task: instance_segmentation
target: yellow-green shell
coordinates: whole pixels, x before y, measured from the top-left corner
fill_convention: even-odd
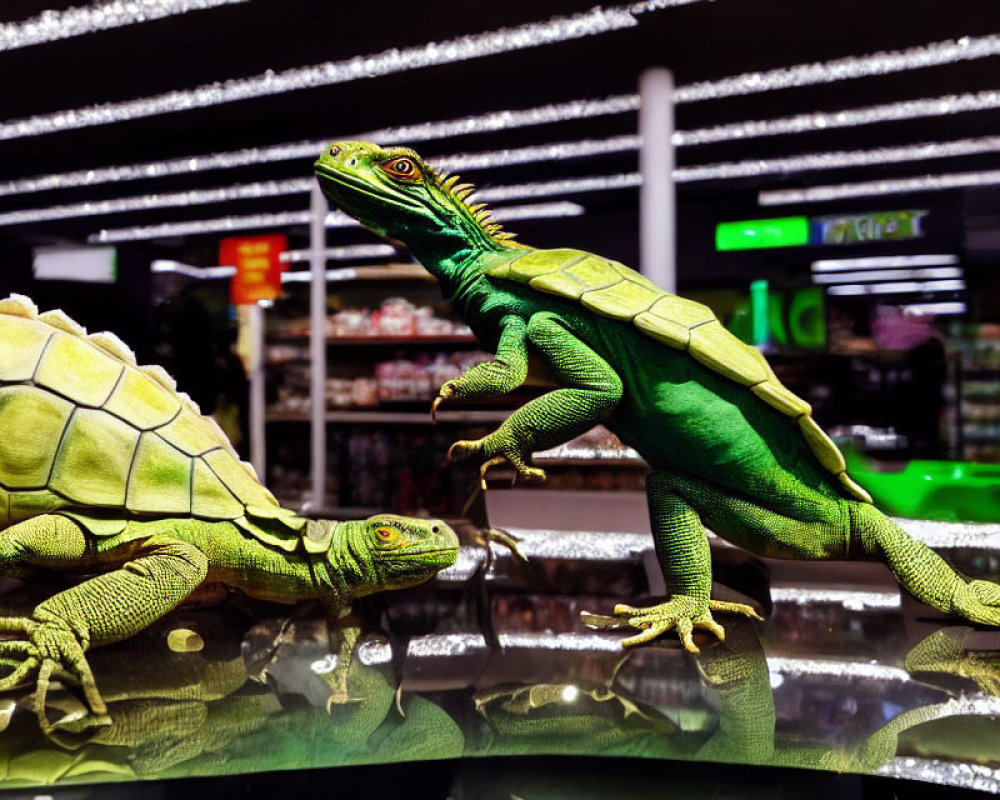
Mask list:
[[[758,350],[745,344],[726,330],[708,306],[667,293],[642,275],[620,263],[574,249],[507,251],[486,267],[486,273],[493,278],[526,284],[535,289],[577,302],[597,314],[615,320],[632,324],[644,334],[674,349],[685,351],[706,367],[746,387],[768,405],[797,420],[805,440],[822,465],[836,477],[846,491],[858,499],[871,503],[871,497],[847,475],[844,458],[836,446],[812,419],[810,405],[783,386]]]
[[[59,311],[40,314],[28,298],[13,296],[0,302],[0,528],[43,513],[58,512],[75,516],[96,534],[118,534],[130,518],[195,517],[207,520],[231,520],[263,540],[289,550],[295,547],[306,520],[279,506],[272,494],[260,484],[251,466],[240,460],[222,430],[184,394],[177,391],[173,379],[160,367],[138,366],[131,351],[111,333],[90,334]],[[253,520],[279,522],[262,530]]]

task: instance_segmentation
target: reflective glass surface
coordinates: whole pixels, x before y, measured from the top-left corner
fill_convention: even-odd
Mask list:
[[[750,599],[765,615],[763,623],[719,615],[728,633],[726,642],[698,633],[699,654],[686,653],[672,634],[628,652],[620,647],[624,632],[600,628],[616,602],[633,601],[649,591],[650,542],[640,534],[515,529],[526,563],[495,542],[490,560],[478,533],[468,528],[460,562],[428,586],[371,599],[362,606],[363,638],[350,669],[347,702],[328,704],[338,635],[318,606],[275,607],[236,596],[210,606],[181,608],[139,636],[89,653],[111,724],[96,725],[73,685],[52,688],[44,712],[54,731],[42,736],[29,687],[1,698],[0,788],[200,776],[489,756],[612,756],[675,761],[710,761],[904,777],[1000,792],[1000,632],[958,625],[901,596],[880,566],[765,562],[714,542],[717,599]],[[942,526],[940,536],[952,535],[948,556],[968,569],[997,578],[993,526]],[[51,588],[36,583],[4,594],[5,614],[21,613]]]

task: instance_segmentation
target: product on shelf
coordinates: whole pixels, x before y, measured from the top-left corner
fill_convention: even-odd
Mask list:
[[[340,310],[329,318],[329,335],[333,338],[390,338],[472,336],[472,332],[466,325],[436,316],[434,310],[428,306],[416,306],[404,298],[392,297],[383,301],[379,309],[375,310],[353,307]]]

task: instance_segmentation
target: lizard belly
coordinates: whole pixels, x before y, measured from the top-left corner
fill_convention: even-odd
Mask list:
[[[794,420],[767,406],[747,389],[703,367],[686,353],[671,350],[637,336],[618,336],[611,359],[625,386],[624,397],[608,421],[609,427],[628,444],[640,452],[653,469],[674,471],[690,474],[746,495],[764,498],[771,496],[779,484],[787,488],[789,480],[803,483],[826,494],[837,496],[829,477],[808,448]]]

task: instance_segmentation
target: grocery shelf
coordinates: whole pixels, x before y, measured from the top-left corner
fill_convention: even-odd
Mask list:
[[[327,337],[326,342],[327,347],[346,347],[367,346],[371,347],[386,346],[469,346],[479,344],[479,340],[473,335],[430,335],[428,336],[391,336]],[[304,345],[308,342],[309,336],[305,333],[294,333],[292,334],[273,334],[268,336],[268,343],[294,344],[300,343]]]
[[[368,424],[433,425],[429,411],[390,411],[374,409],[365,410],[346,409],[326,412],[326,422],[337,424]],[[510,414],[511,410],[461,410],[459,411],[442,411],[437,414],[437,423],[442,424],[497,424],[503,422]],[[266,418],[268,422],[308,423],[310,419],[308,415],[299,413],[270,412]]]

